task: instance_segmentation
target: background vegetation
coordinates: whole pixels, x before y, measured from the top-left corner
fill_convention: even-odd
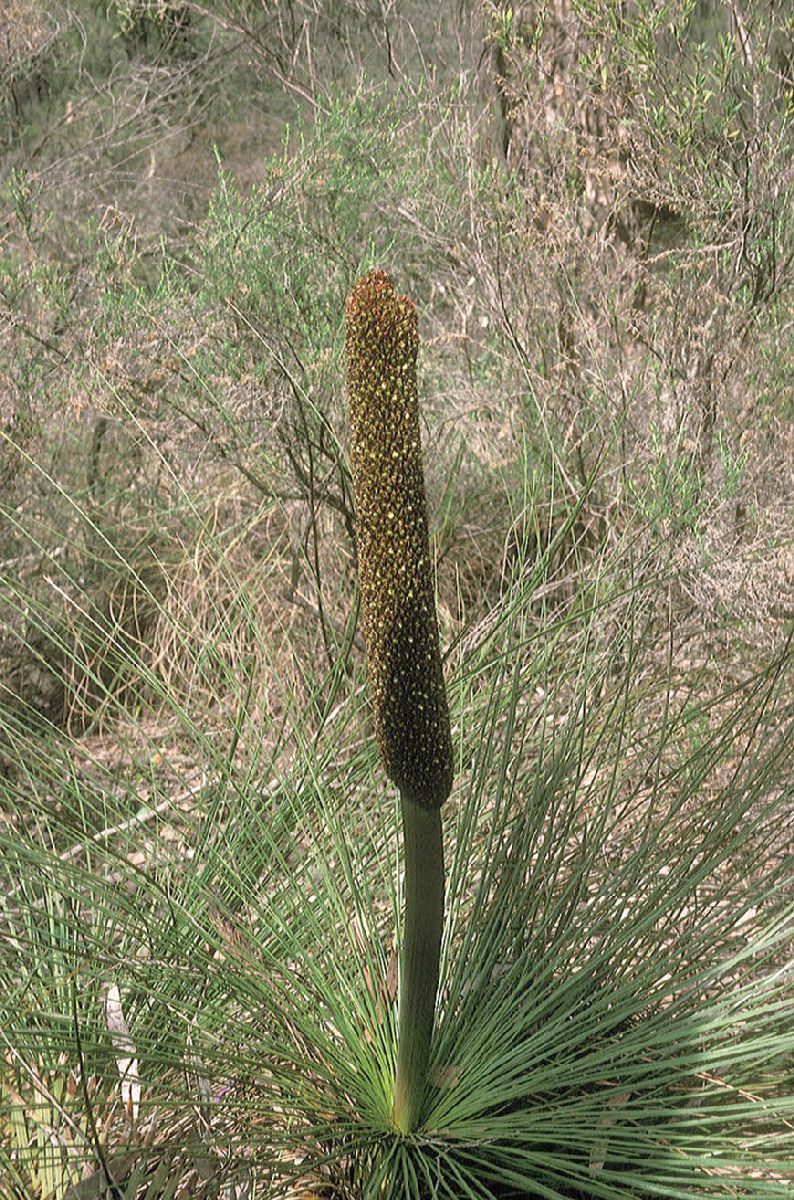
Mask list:
[[[378,0],[81,0],[53,4],[8,0],[0,17],[0,839],[2,846],[0,1193],[4,1197],[263,1196],[303,1187],[322,1195],[784,1195],[792,1159],[792,622],[794,618],[794,18],[784,0],[566,0],[526,5]],[[436,1080],[423,1144],[404,1147],[387,1136],[399,881],[392,800],[376,770],[364,688],[342,366],[342,312],[356,276],[384,268],[419,305],[426,474],[459,776],[447,819],[450,898]]]

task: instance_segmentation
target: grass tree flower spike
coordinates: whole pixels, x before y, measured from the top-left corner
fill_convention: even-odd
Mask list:
[[[358,569],[364,614],[369,677],[378,746],[385,771],[401,792],[417,804],[438,808],[450,794],[453,770],[449,717],[439,648],[422,466],[416,364],[418,345],[417,309],[409,298],[397,295],[390,277],[380,270],[360,278],[349,296],[346,318],[346,342],[352,466],[355,496]]]
[[[435,1009],[444,897],[444,878],[440,808],[452,789],[453,753],[436,618],[421,452],[417,380],[418,320],[413,301],[397,294],[390,276],[377,270],[359,279],[348,297],[345,338],[358,567],[367,649],[368,674],[377,741],[384,770],[400,791],[405,841],[405,923],[400,990],[399,1048],[392,1120],[398,1131],[409,1133],[419,1119],[427,1072]]]

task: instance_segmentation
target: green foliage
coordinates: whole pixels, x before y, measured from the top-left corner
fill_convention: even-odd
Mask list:
[[[287,1182],[325,1179],[356,1196],[491,1196],[782,1195],[792,1100],[785,1081],[792,980],[785,969],[792,861],[786,834],[791,797],[790,662],[783,661],[703,704],[693,739],[691,705],[667,671],[656,636],[641,631],[656,582],[622,600],[603,583],[585,619],[561,616],[539,634],[530,614],[531,589],[519,587],[487,639],[457,667],[453,691],[464,786],[451,804],[447,835],[450,878],[432,1092],[419,1135],[405,1141],[388,1132],[395,1046],[392,941],[401,902],[396,813],[389,803],[373,805],[373,762],[368,744],[339,760],[345,729],[360,722],[359,700],[345,701],[316,743],[296,709],[283,738],[301,749],[288,771],[265,770],[270,730],[251,723],[244,697],[237,723],[258,763],[242,774],[219,745],[212,777],[187,803],[151,790],[146,809],[98,837],[90,798],[76,775],[61,785],[62,816],[54,823],[47,799],[6,786],[5,810],[15,821],[4,836],[4,1031],[30,1066],[55,1027],[65,1075],[84,1060],[96,1082],[94,1119],[108,1130],[120,1083],[112,1036],[101,1024],[101,987],[118,985],[140,1069],[142,1131],[162,1112],[175,1114],[133,1150],[151,1172],[167,1157],[173,1171],[196,1171],[198,1148],[187,1135],[193,1124],[216,1179],[258,1171],[280,1195]],[[76,834],[68,853],[44,849],[66,813]],[[30,926],[41,904],[60,914],[57,921]],[[607,613],[620,614],[607,643],[598,629]],[[171,1128],[178,1112],[197,1115]]]
[[[218,188],[211,202],[199,261],[193,265],[200,311],[216,311],[232,302],[239,308],[239,335],[280,327],[280,337],[313,358],[338,339],[339,306],[361,264],[391,260],[398,241],[400,259],[412,279],[417,274],[422,252],[421,233],[395,214],[418,204],[443,203],[445,216],[454,217],[452,185],[441,175],[431,181],[431,196],[420,196],[428,182],[415,147],[398,134],[407,117],[407,102],[377,94],[334,98],[327,113],[319,115],[311,130],[288,133],[282,153],[269,160],[264,183],[243,200],[232,179],[221,170]],[[454,226],[446,225],[445,238],[454,237]]]
[[[701,504],[703,488],[702,474],[679,441],[671,447],[665,446],[658,427],[651,425],[650,436],[654,458],[649,472],[650,478],[646,489],[633,491],[635,502],[646,520],[663,532],[675,535],[685,530],[696,531],[700,527],[704,514]]]

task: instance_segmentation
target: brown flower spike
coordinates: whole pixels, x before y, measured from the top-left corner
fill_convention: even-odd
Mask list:
[[[425,807],[440,808],[452,789],[453,753],[436,618],[421,451],[417,380],[418,316],[410,298],[397,295],[391,278],[380,270],[359,278],[347,300],[345,339],[358,566],[367,648],[368,672],[378,746],[385,772],[405,796]]]

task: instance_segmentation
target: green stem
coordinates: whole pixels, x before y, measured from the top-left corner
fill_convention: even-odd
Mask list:
[[[444,910],[444,873],[442,831],[440,809],[419,805],[402,792],[401,801],[404,837],[405,881],[405,918],[400,986],[398,1053],[392,1121],[396,1130],[404,1134],[411,1132],[418,1124],[425,1090],[434,1022],[439,973],[439,962]]]

